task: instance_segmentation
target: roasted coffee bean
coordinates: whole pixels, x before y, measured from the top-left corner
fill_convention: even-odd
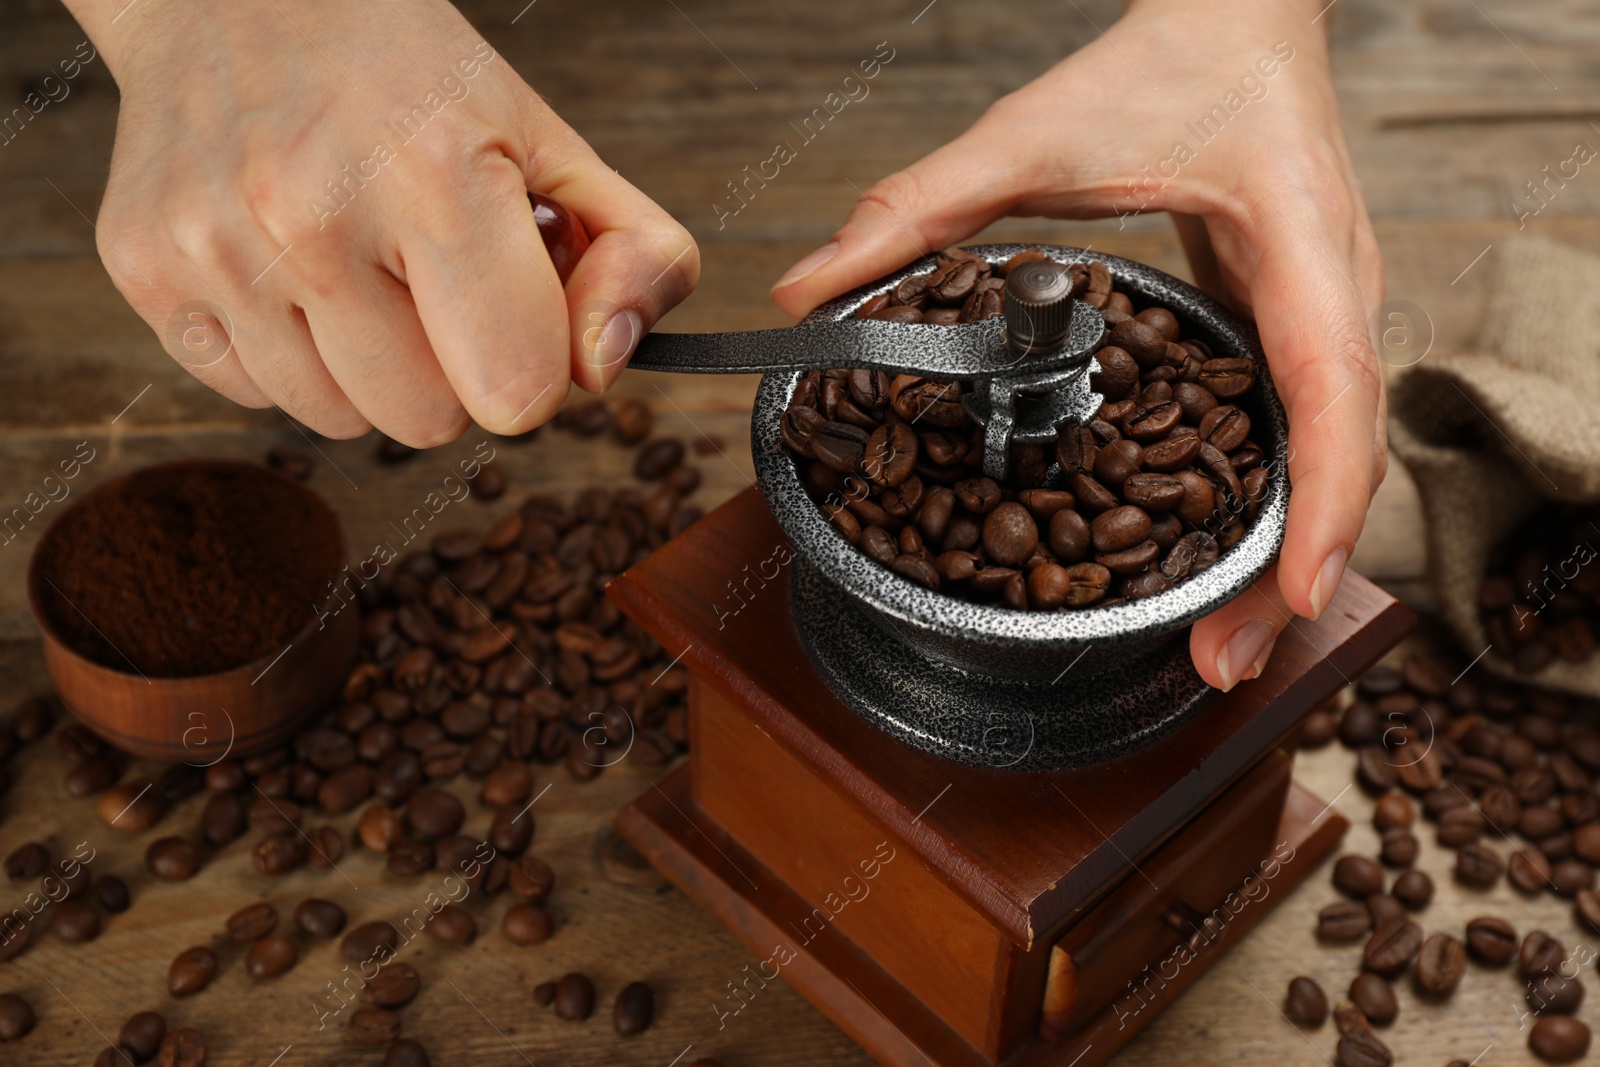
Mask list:
[[[35,1016],[30,1004],[19,995],[8,992],[0,995],[0,1042],[9,1042],[16,1041],[27,1035],[35,1026]]]
[[[104,1047],[96,1057],[94,1063],[95,1067],[135,1067],[137,1061],[131,1050],[119,1045]]]
[[[1575,911],[1576,916],[1593,930],[1600,932],[1600,893],[1592,889],[1586,889],[1578,892],[1574,897]]]
[[[236,792],[218,792],[211,795],[201,815],[201,833],[207,842],[217,848],[239,838],[245,831],[247,820],[245,806]]]
[[[1339,1067],[1390,1067],[1394,1058],[1385,1044],[1369,1031],[1357,1030],[1342,1037],[1336,1046],[1336,1062]]]
[[[313,867],[326,868],[335,866],[342,857],[344,850],[344,838],[333,826],[323,825],[311,828],[306,831],[306,859]]]
[[[1592,889],[1595,883],[1595,869],[1580,860],[1568,859],[1552,865],[1549,881],[1550,888],[1559,896],[1574,897],[1580,891]]]
[[[465,813],[461,802],[451,794],[435,788],[425,788],[412,795],[407,805],[405,819],[407,825],[414,834],[426,839],[435,839],[455,833],[461,826]]]
[[[1371,917],[1366,907],[1359,903],[1351,901],[1341,901],[1326,906],[1318,914],[1317,935],[1324,940],[1340,942],[1355,940],[1366,936],[1372,928]]]
[[[99,935],[101,928],[100,916],[92,904],[82,899],[63,901],[54,908],[50,920],[50,929],[56,936],[69,943],[80,943],[90,941]]]
[[[1385,1026],[1392,1022],[1398,1014],[1398,1004],[1392,987],[1388,981],[1376,974],[1363,973],[1356,976],[1348,990],[1349,999],[1359,1008],[1368,1021],[1376,1025]]]
[[[1570,1015],[1576,1013],[1583,1000],[1585,990],[1581,980],[1557,972],[1539,976],[1528,981],[1525,993],[1525,1001],[1535,1013]]]
[[[402,840],[404,835],[404,826],[400,814],[384,804],[373,804],[364,811],[357,828],[362,845],[371,851],[383,854],[388,852]]]
[[[364,984],[363,993],[369,1003],[379,1008],[397,1009],[411,1002],[420,992],[420,975],[410,963],[398,961],[384,965],[376,975]]]
[[[1415,815],[1412,803],[1402,794],[1394,793],[1379,798],[1374,807],[1373,823],[1376,829],[1381,832],[1397,829],[1409,829],[1413,824]]]
[[[191,1028],[182,1028],[166,1032],[160,1044],[157,1059],[158,1067],[204,1067],[208,1050],[200,1032]]]
[[[617,1033],[622,1036],[633,1036],[647,1030],[653,1020],[654,1010],[654,998],[652,989],[644,982],[636,981],[625,986],[618,994],[614,1003],[613,1020]]]
[[[258,873],[271,876],[285,874],[304,864],[305,854],[303,840],[295,830],[272,835],[261,840],[252,850],[252,863]]]
[[[1435,997],[1447,996],[1455,990],[1465,970],[1466,950],[1461,941],[1448,934],[1436,933],[1424,942],[1416,958],[1414,973],[1418,990],[1425,995]]]
[[[1347,854],[1340,857],[1333,869],[1333,883],[1336,888],[1350,896],[1360,899],[1383,891],[1385,878],[1382,869],[1376,862],[1367,857],[1353,854]]]
[[[1530,1050],[1545,1061],[1553,1063],[1567,1063],[1582,1059],[1590,1048],[1591,1032],[1587,1025],[1569,1016],[1553,1015],[1539,1019],[1530,1030],[1528,1041]]]
[[[532,996],[535,1003],[541,1007],[549,1007],[554,1001],[557,989],[557,982],[547,982],[540,983],[535,987]]]
[[[1462,884],[1476,888],[1486,888],[1496,883],[1505,871],[1505,863],[1494,850],[1480,844],[1467,844],[1456,853],[1455,876]]]
[[[1384,832],[1381,841],[1380,860],[1387,865],[1397,867],[1407,867],[1415,862],[1421,848],[1416,837],[1409,830],[1397,828]]]
[[[476,922],[466,910],[455,904],[446,904],[435,913],[426,925],[427,931],[438,940],[448,944],[468,945],[475,939],[477,931]]]
[[[363,1045],[387,1045],[398,1039],[401,1029],[401,1017],[396,1013],[382,1008],[360,1008],[353,1013],[348,1024],[348,1031],[352,1039]]]
[[[554,1001],[556,1013],[565,1020],[585,1020],[592,1014],[595,998],[595,991],[592,981],[585,975],[576,972],[564,975],[557,981]]]
[[[1470,920],[1466,927],[1466,946],[1470,954],[1481,963],[1492,966],[1499,966],[1508,962],[1517,954],[1518,941],[1515,929],[1503,919],[1485,916]]]
[[[254,942],[247,951],[245,964],[247,973],[256,980],[278,976],[294,966],[298,959],[298,949],[292,940],[282,935],[271,935]]]
[[[270,903],[261,902],[241,909],[229,917],[226,924],[229,934],[235,941],[250,942],[258,940],[270,934],[276,928],[278,917],[276,910]]]
[[[1320,1027],[1326,1020],[1328,1013],[1327,999],[1321,987],[1311,978],[1302,976],[1292,979],[1289,984],[1285,1004],[1285,1011],[1289,1018],[1298,1024],[1311,1028]]]
[[[312,898],[301,902],[296,908],[294,915],[295,925],[308,935],[322,939],[330,939],[339,935],[343,930],[347,920],[345,911],[338,904],[322,899]]]
[[[198,870],[200,862],[198,849],[190,840],[178,837],[166,837],[158,840],[150,845],[145,854],[146,867],[156,878],[166,881],[185,881],[193,877]]]
[[[506,937],[514,943],[523,946],[543,942],[549,938],[553,930],[553,922],[548,912],[538,904],[522,903],[508,909],[502,919],[501,928]]]
[[[1399,899],[1389,893],[1381,893],[1367,897],[1364,903],[1371,920],[1370,928],[1374,930],[1379,929],[1392,922],[1404,920],[1408,915],[1408,909]]]
[[[100,795],[96,803],[96,811],[103,822],[110,827],[132,833],[138,833],[149,829],[160,821],[166,810],[166,802],[152,786],[131,784],[113,787]]]
[[[1519,950],[1519,967],[1524,977],[1531,978],[1557,972],[1566,958],[1565,945],[1542,930],[1534,930],[1525,936]]]
[[[8,879],[13,882],[31,880],[40,876],[51,863],[49,850],[42,844],[35,842],[29,842],[14,849],[4,860],[4,869]]]
[[[554,873],[547,863],[535,855],[523,855],[513,862],[508,873],[508,887],[513,894],[532,903],[540,903],[547,899],[553,887]]]
[[[1392,895],[1396,898],[1408,909],[1419,910],[1426,907],[1432,900],[1434,893],[1434,885],[1432,879],[1423,871],[1411,869],[1403,872],[1397,877],[1391,890]]]
[[[132,1051],[137,1062],[142,1062],[155,1056],[166,1033],[166,1021],[159,1013],[146,1011],[133,1015],[122,1025],[117,1038],[118,1044]]]
[[[430,1067],[431,1062],[424,1047],[414,1040],[402,1038],[391,1043],[385,1054],[382,1067]]]
[[[381,962],[391,957],[398,942],[398,932],[392,924],[386,921],[373,921],[354,928],[345,934],[340,944],[340,952],[349,961],[359,963],[374,960]]]
[[[211,949],[200,946],[188,949],[178,955],[169,966],[167,984],[170,995],[179,997],[191,995],[205,988],[217,973],[218,959]]]
[[[121,878],[111,874],[105,874],[96,879],[93,888],[93,897],[102,909],[111,914],[119,914],[126,911],[130,905],[130,895],[127,887]]]
[[[1458,848],[1477,842],[1481,837],[1484,827],[1484,821],[1480,812],[1474,806],[1460,806],[1446,811],[1438,817],[1437,838],[1440,844],[1452,848]]]
[[[113,784],[122,772],[117,760],[109,755],[101,754],[84,760],[71,768],[64,778],[64,789],[70,796],[83,797],[100,792]]]
[[[1357,782],[1370,794],[1381,795],[1393,789],[1397,783],[1395,768],[1388,751],[1376,744],[1363,746],[1357,753]]]
[[[432,846],[428,842],[412,841],[402,841],[393,846],[386,855],[385,867],[388,872],[399,877],[412,878],[418,877],[433,869],[435,864],[435,854]]]
[[[1365,966],[1378,974],[1393,975],[1405,969],[1417,954],[1423,942],[1422,929],[1415,922],[1405,921],[1391,923],[1373,932],[1366,944],[1363,956]]]

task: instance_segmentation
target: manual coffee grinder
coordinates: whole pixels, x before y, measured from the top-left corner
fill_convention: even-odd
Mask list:
[[[1074,298],[1062,264],[1085,259],[1078,249],[1045,248],[1051,259],[1010,272],[1004,318],[942,327],[852,319],[860,303],[933,266],[929,258],[821,307],[792,329],[704,336],[655,335],[643,341],[632,365],[661,371],[765,372],[753,412],[752,447],[759,481],[612,583],[611,596],[689,671],[690,759],[618,815],[618,830],[653,863],[883,1064],[1092,1066],[1110,1058],[1308,874],[1341,838],[1347,822],[1291,780],[1293,740],[1305,712],[1388,650],[1415,623],[1410,611],[1352,572],[1321,619],[1286,629],[1264,674],[1224,695],[1208,690],[1188,661],[1187,625],[1250,586],[1277,557],[1287,506],[1287,428],[1253,329],[1194,287],[1140,264],[1097,254],[1137,306],[1162,304],[1217,354],[1260,361],[1257,385],[1245,400],[1272,469],[1257,521],[1210,569],[1148,599],[1076,612],[1022,612],[961,601],[911,583],[868,559],[836,533],[806,494],[777,426],[796,384],[811,367],[863,367],[971,380],[967,409],[985,428],[985,472],[1000,478],[1013,442],[1051,442],[1063,420],[1088,421],[1101,406],[1089,379],[1106,328],[1098,310]],[[1024,247],[988,244],[968,250],[999,265]]]

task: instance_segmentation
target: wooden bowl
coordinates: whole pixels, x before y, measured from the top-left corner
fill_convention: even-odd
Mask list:
[[[46,669],[64,705],[89,728],[122,751],[154,760],[208,766],[228,757],[248,756],[284,741],[310,716],[326,706],[339,692],[356,652],[360,634],[359,612],[352,606],[319,620],[314,614],[286,645],[254,661],[216,673],[183,677],[157,677],[119,670],[92,661],[69,646],[44,610],[39,552],[62,520],[59,515],[36,546],[28,571],[28,603],[42,634]],[[235,469],[243,466],[274,478],[281,476],[252,464],[207,460],[186,460],[160,466],[179,469]],[[89,506],[98,495],[114,490],[132,475],[118,476],[90,492],[67,510]],[[296,489],[322,502],[307,487],[291,482]],[[341,533],[338,558],[345,556]]]

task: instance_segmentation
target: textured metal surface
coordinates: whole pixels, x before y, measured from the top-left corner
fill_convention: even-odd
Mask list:
[[[793,565],[793,596],[797,625],[810,657],[833,691],[870,723],[907,745],[962,763],[1018,771],[1055,770],[1103,761],[1148,744],[1184,721],[1214,693],[1195,672],[1183,636],[1175,635],[1141,656],[1124,656],[1110,669],[1080,679],[1071,666],[1051,683],[1007,682],[976,676],[918,654],[916,648],[896,638],[801,557]]]
[[[1073,611],[1027,612],[960,600],[916,585],[871,560],[837,534],[802,488],[794,460],[779,436],[778,421],[801,375],[794,372],[767,376],[759,387],[752,422],[752,450],[760,484],[771,510],[801,556],[866,613],[862,616],[920,657],[992,682],[1022,682],[1079,688],[1100,674],[1112,673],[1161,646],[1180,629],[1244,592],[1275,560],[1282,541],[1289,494],[1287,471],[1288,428],[1254,328],[1194,287],[1147,266],[1116,257],[1097,255],[1136,304],[1160,303],[1177,314],[1186,335],[1204,340],[1218,356],[1252,357],[1260,368],[1256,388],[1240,403],[1251,416],[1255,438],[1265,452],[1270,475],[1257,518],[1238,544],[1208,570],[1148,599],[1110,607]],[[808,322],[845,318],[863,301],[932,266],[930,257],[818,308]],[[983,245],[969,249],[997,264],[1032,245]],[[1085,261],[1085,253],[1075,248],[1045,247],[1058,262]],[[1104,713],[1116,722],[1116,709],[1107,706]]]
[[[1005,344],[1005,321],[1001,317],[952,326],[853,319],[849,314],[817,319],[814,314],[796,326],[769,330],[703,334],[650,334],[643,338],[628,365],[634,369],[686,373],[769,373],[847,368],[862,368],[946,378],[971,379],[1007,373],[1033,375],[1077,366],[1104,341],[1105,327],[1099,314],[1083,304],[1074,316],[1065,346],[1055,352],[1018,356]]]

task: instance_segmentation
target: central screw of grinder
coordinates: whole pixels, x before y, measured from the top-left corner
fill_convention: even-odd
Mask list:
[[[1035,260],[1020,265],[1009,272],[1006,279],[1003,304],[1008,347],[1019,357],[1058,350],[1065,342],[1071,325],[1073,284],[1067,269],[1051,260]]]

